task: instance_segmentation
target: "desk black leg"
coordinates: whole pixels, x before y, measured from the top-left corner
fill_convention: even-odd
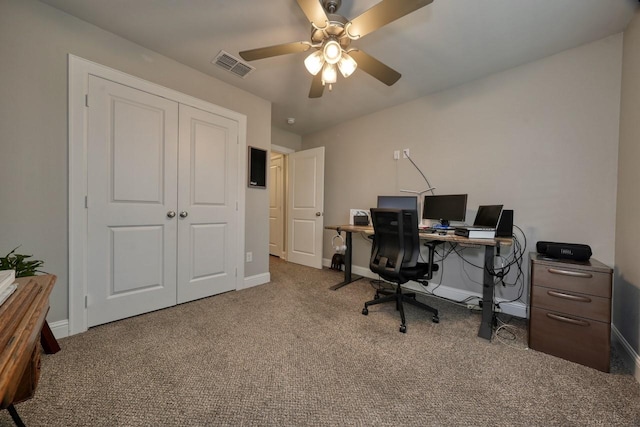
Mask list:
[[[345,277],[344,281],[330,288],[332,290],[336,290],[350,283],[362,278],[362,276],[352,274],[352,233],[347,231],[346,234],[346,240],[345,263]]]
[[[18,413],[13,404],[11,404],[7,408],[13,420],[17,427],[26,427],[25,425],[20,418]]]
[[[485,246],[485,250],[484,263],[485,267],[483,271],[482,319],[478,334],[479,337],[491,340],[493,331],[494,313],[493,307],[494,291],[494,285],[493,278],[489,273],[486,267],[493,265],[494,247],[490,246]]]

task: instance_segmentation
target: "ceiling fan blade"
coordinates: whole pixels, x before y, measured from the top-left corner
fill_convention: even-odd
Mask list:
[[[325,26],[328,19],[324,9],[320,2],[317,0],[296,0],[309,21],[316,26],[322,28]]]
[[[389,86],[390,86],[397,82],[400,78],[401,74],[381,62],[373,57],[360,50],[353,50],[348,53],[358,64],[358,68]]]
[[[374,31],[379,28],[392,22],[433,2],[433,0],[383,0],[352,20],[348,28],[348,32],[351,36],[358,37],[364,36]]]
[[[239,54],[245,61],[250,61],[288,54],[307,51],[312,46],[307,42],[292,42],[283,44],[260,48],[239,52]]]
[[[312,82],[309,94],[309,98],[318,98],[322,96],[324,88],[324,86],[322,83],[322,78],[321,73],[318,73],[315,77],[314,75]]]

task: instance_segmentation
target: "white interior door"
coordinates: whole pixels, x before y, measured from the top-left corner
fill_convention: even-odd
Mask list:
[[[284,257],[284,208],[283,204],[284,186],[284,157],[281,153],[271,157],[270,165],[269,184],[268,186],[270,203],[269,214],[269,254],[280,257]]]
[[[178,303],[184,302],[236,289],[237,243],[238,223],[237,219],[238,199],[238,184],[234,166],[238,164],[238,127],[237,122],[221,116],[180,104],[180,112],[178,204]]]
[[[178,103],[94,76],[89,77],[88,142],[87,153],[88,206],[87,255],[88,299],[87,303],[88,327],[173,305],[176,298],[176,247],[177,219],[167,215],[177,209]]]
[[[324,146],[312,149],[293,153],[288,156],[289,195],[287,203],[288,207],[287,221],[288,225],[287,261],[322,269],[324,181]]]

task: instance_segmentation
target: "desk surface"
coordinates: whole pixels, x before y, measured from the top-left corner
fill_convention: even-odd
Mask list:
[[[422,232],[420,232],[420,239],[425,241],[444,242],[448,242],[468,246],[484,247],[485,257],[485,265],[491,265],[496,247],[499,249],[502,245],[509,246],[513,244],[513,238],[471,239],[453,234],[444,235]],[[477,336],[490,340],[493,332],[494,316],[494,287],[493,277],[486,268],[483,270],[482,319]],[[343,231],[347,232],[347,249],[345,255],[345,281],[333,287],[334,290],[339,288],[361,277],[359,276],[354,279],[351,275],[351,233],[358,232],[373,234],[373,227],[369,226],[339,225],[331,225],[325,227],[326,229]]]
[[[18,287],[14,293],[0,306],[0,408],[7,408],[14,400],[20,382],[30,360],[35,347],[37,345],[49,306],[49,296],[56,279],[55,275],[44,275],[17,279]]]
[[[435,233],[420,232],[419,235],[422,240],[447,242],[471,245],[486,246],[496,246],[501,245],[510,246],[513,242],[512,238],[475,239],[471,239],[453,234],[442,235]],[[373,234],[373,226],[357,226],[348,224],[346,225],[333,225],[325,226],[325,229],[335,230],[339,230],[351,233],[354,232],[360,232],[369,234]]]

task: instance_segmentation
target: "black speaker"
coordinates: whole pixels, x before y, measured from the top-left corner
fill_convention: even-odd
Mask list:
[[[502,210],[499,222],[496,229],[495,237],[513,237],[513,226],[514,210]]]
[[[586,261],[590,259],[592,252],[590,246],[584,244],[562,243],[558,242],[538,241],[536,244],[536,249],[538,253],[554,258],[575,260],[578,261]]]

